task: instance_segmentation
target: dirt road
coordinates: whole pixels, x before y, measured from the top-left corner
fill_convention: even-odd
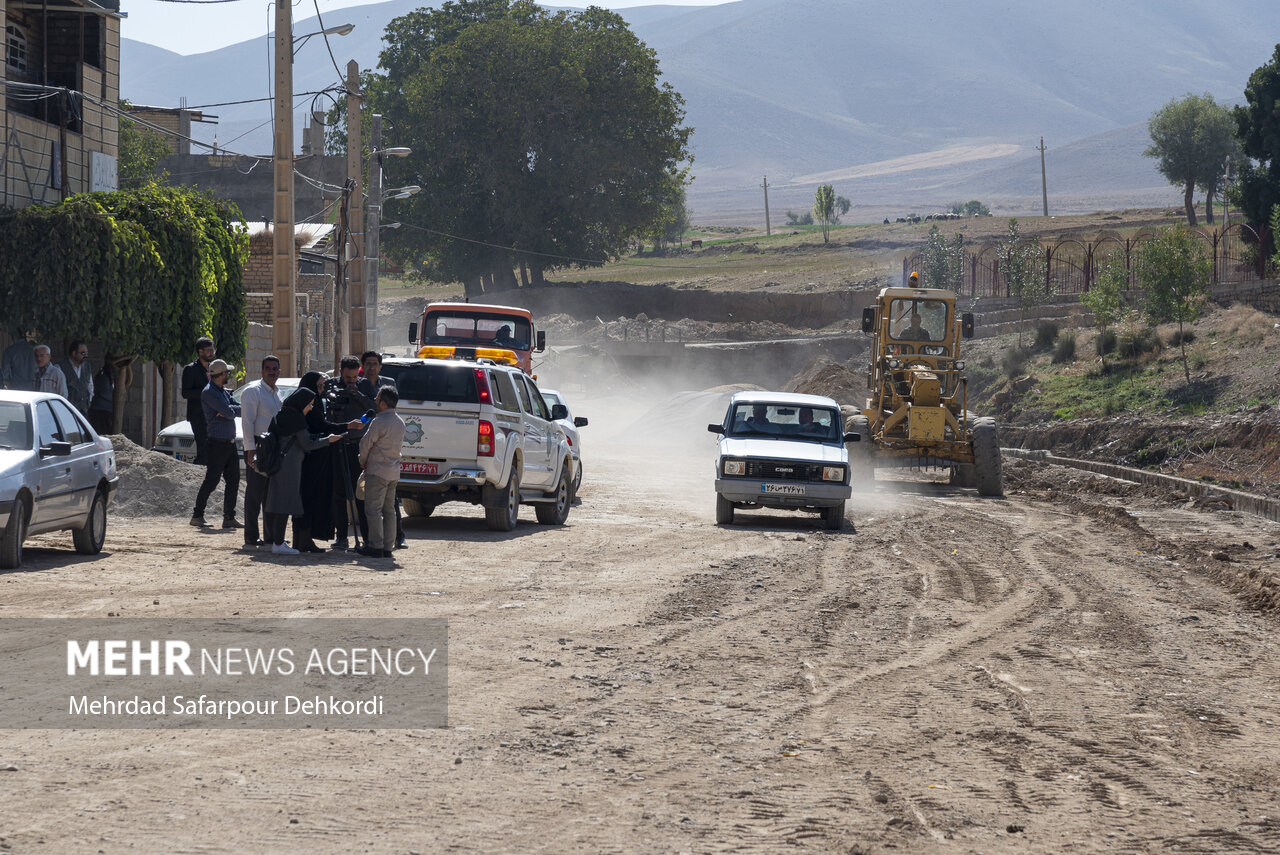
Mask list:
[[[712,524],[711,440],[696,454],[665,455],[658,447],[607,445],[608,427],[592,420],[583,498],[564,528],[539,527],[528,510],[509,536],[488,532],[478,509],[458,505],[412,525],[395,573],[376,573],[345,555],[310,562],[234,551],[237,534],[200,534],[179,518],[111,521],[106,553],[81,561],[54,536],[29,543],[24,571],[0,576],[0,617],[447,616],[450,630],[450,727],[424,731],[0,731],[0,852],[691,852],[812,850],[826,852],[1273,852],[1280,848],[1280,657],[1276,612],[1255,609],[1273,594],[1280,527],[1234,513],[1187,508],[1165,495],[1028,463],[1008,462],[1008,498],[988,501],[905,473],[852,503],[845,532],[826,533],[815,516],[744,513],[732,528]]]

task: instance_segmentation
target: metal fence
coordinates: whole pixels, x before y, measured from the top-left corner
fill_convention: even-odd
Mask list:
[[[1046,279],[1051,294],[1076,295],[1089,291],[1101,270],[1110,264],[1119,264],[1126,271],[1130,285],[1134,287],[1134,265],[1142,245],[1156,237],[1155,231],[1144,230],[1127,237],[1114,233],[1104,233],[1089,241],[1066,237],[1051,243],[1041,241]],[[1266,253],[1261,249],[1267,246],[1270,236],[1266,227],[1258,231],[1240,222],[1223,229],[1197,229],[1192,232],[1208,246],[1213,262],[1212,285],[1255,282],[1266,278]],[[975,250],[964,248],[962,295],[973,297],[1010,297],[1008,285],[1001,272],[997,244],[987,244]],[[903,259],[902,281],[905,286],[910,271],[921,269],[924,256],[918,251]]]

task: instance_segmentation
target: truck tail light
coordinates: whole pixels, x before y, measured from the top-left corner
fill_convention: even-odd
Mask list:
[[[494,429],[491,422],[484,420],[480,420],[478,424],[477,445],[477,456],[484,457],[492,457],[494,454]]]
[[[486,404],[491,403],[491,393],[486,373],[481,369],[478,368],[474,370],[479,399],[480,404]],[[489,434],[492,435],[492,429]]]

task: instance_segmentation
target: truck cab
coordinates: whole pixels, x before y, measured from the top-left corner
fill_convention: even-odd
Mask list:
[[[422,348],[497,348],[514,352],[518,367],[527,374],[532,374],[532,353],[545,351],[546,345],[545,332],[537,330],[530,311],[519,307],[459,302],[436,302],[427,305],[418,322],[409,325],[409,340],[418,350],[418,355],[426,357],[435,351],[423,352]]]

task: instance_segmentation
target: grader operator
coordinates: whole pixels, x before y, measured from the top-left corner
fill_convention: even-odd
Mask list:
[[[994,419],[977,417],[967,409],[967,386],[961,354],[961,340],[973,337],[973,316],[969,312],[957,317],[955,293],[947,290],[914,287],[918,280],[913,273],[908,287],[881,289],[873,306],[863,310],[862,330],[873,335],[868,379],[869,397],[863,410],[846,418],[846,431],[860,434],[864,441],[848,445],[854,482],[871,479],[875,467],[949,468],[952,485],[975,487],[982,496],[1003,495],[1000,453]]]

